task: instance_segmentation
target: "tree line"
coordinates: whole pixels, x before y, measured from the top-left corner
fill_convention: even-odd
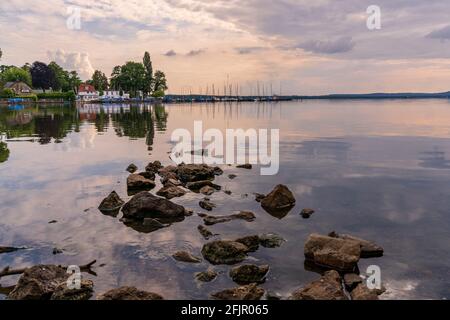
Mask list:
[[[127,61],[124,65],[114,67],[109,79],[101,70],[95,70],[91,78],[87,82],[95,87],[101,94],[107,89],[123,92],[129,92],[132,97],[138,97],[141,92],[144,97],[152,96],[157,97],[164,96],[166,90],[168,89],[167,82],[164,72],[158,70],[154,72],[150,54],[145,52],[142,62]],[[8,82],[21,81],[36,89],[49,90],[67,92],[71,91],[76,92],[79,86],[82,82],[77,72],[66,70],[53,61],[47,64],[37,61],[32,64],[27,63],[21,67],[0,65],[0,88]],[[2,52],[0,48],[0,60],[2,56]]]

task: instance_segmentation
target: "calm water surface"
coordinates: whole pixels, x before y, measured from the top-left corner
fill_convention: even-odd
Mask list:
[[[0,255],[0,268],[9,265],[16,268],[40,264],[83,264],[96,259],[96,277],[92,276],[97,294],[116,287],[126,285],[160,293],[169,299],[202,299],[217,290],[235,286],[227,276],[228,267],[216,267],[222,274],[211,284],[197,284],[193,273],[208,269],[208,264],[190,265],[173,261],[170,255],[179,250],[188,250],[197,255],[205,242],[196,229],[203,221],[196,215],[165,229],[150,233],[141,233],[127,227],[116,218],[104,215],[97,210],[98,203],[114,189],[127,201],[125,168],[132,162],[143,169],[149,161],[159,160],[166,165],[171,163],[167,155],[173,145],[170,141],[172,130],[179,128],[192,129],[194,120],[203,120],[205,128],[280,128],[280,173],[274,177],[260,176],[258,168],[248,171],[225,166],[225,174],[215,180],[234,194],[216,193],[210,198],[218,205],[213,214],[229,214],[236,210],[252,210],[258,216],[254,222],[235,221],[210,228],[226,240],[253,234],[272,232],[282,235],[287,241],[280,249],[261,249],[250,256],[247,262],[270,264],[271,271],[263,288],[285,296],[319,276],[304,266],[303,244],[311,232],[326,233],[334,230],[374,240],[385,248],[385,257],[360,261],[360,268],[363,272],[369,264],[381,266],[383,283],[388,288],[387,299],[450,299],[450,102],[445,100],[349,101],[314,101],[271,104],[244,103],[240,104],[141,106],[117,105],[111,106],[89,105],[77,107],[0,107],[0,134],[3,142],[0,146],[0,245],[29,248],[13,253]],[[273,217],[260,208],[251,193],[268,193],[278,182],[288,185],[297,197],[297,206],[284,218]],[[203,196],[191,193],[174,201],[199,212],[198,202]],[[316,214],[309,220],[302,219],[298,212],[307,207],[316,208]],[[1,280],[2,286],[13,285],[17,278],[9,277]],[[53,247],[63,248],[64,254],[52,255]],[[231,181],[226,176],[233,172],[239,176]]]

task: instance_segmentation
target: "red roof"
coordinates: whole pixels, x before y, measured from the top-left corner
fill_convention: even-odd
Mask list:
[[[81,84],[78,89],[78,92],[94,92],[96,91],[94,86],[87,84]]]

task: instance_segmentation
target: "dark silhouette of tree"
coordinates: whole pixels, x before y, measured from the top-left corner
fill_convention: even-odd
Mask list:
[[[33,87],[42,89],[44,91],[54,87],[56,83],[55,73],[49,66],[44,63],[36,61],[33,64],[30,69],[30,71],[32,78]]]
[[[143,91],[145,96],[147,96],[151,93],[152,89],[153,77],[153,68],[151,58],[149,52],[145,52],[143,60],[143,64],[145,69],[145,73],[143,87]]]

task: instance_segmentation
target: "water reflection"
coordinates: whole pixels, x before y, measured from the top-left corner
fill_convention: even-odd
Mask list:
[[[9,157],[10,152],[6,143],[2,142],[0,142],[0,163],[7,161]]]
[[[450,169],[450,159],[447,159],[445,151],[440,151],[438,147],[435,147],[433,151],[425,152],[421,153],[421,159],[420,157],[421,162],[420,165],[425,168],[444,169]]]

